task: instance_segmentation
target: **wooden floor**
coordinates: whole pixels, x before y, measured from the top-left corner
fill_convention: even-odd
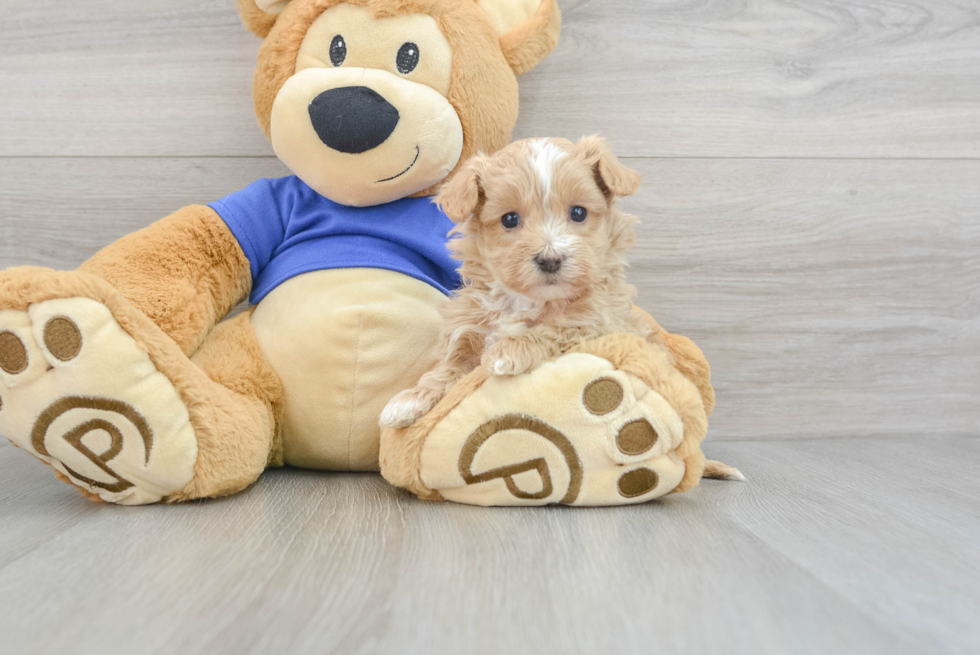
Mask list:
[[[87,502],[18,449],[0,445],[0,633],[7,653],[193,654],[270,653],[500,654],[505,653],[848,653],[976,653],[980,642],[980,479],[963,462],[980,462],[980,438],[915,438],[736,442],[715,444],[710,453],[751,471],[748,483],[705,482],[695,491],[629,509],[487,509],[417,501],[370,474],[326,474],[296,470],[268,472],[251,490],[232,498],[173,507],[118,508]]]
[[[560,0],[566,25],[555,55],[522,79],[522,114],[514,137],[603,133],[625,161],[645,175],[642,191],[623,205],[643,219],[631,274],[643,305],[667,328],[694,337],[712,362],[719,403],[709,431],[708,454],[738,466],[751,478],[745,484],[707,482],[694,492],[629,509],[487,510],[414,501],[372,476],[276,471],[236,498],[177,507],[117,508],[89,504],[24,453],[0,444],[0,651],[15,653],[708,653],[980,653],[980,195],[980,0]],[[0,268],[24,263],[71,269],[100,247],[186,204],[211,201],[260,177],[287,174],[256,127],[249,90],[258,40],[242,30],[231,0],[0,0]]]

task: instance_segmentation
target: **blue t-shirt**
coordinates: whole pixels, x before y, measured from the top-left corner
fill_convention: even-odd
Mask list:
[[[425,282],[447,294],[459,286],[458,263],[450,257],[446,245],[453,222],[428,198],[408,198],[381,205],[363,208],[340,205],[318,194],[295,176],[258,180],[242,190],[210,204],[229,227],[250,262],[252,281],[251,303],[255,304],[276,287],[291,278],[307,272],[337,268],[367,267],[397,271]]]

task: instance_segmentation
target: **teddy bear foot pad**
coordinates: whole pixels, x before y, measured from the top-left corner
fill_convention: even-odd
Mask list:
[[[122,504],[154,503],[185,486],[193,477],[198,445],[188,412],[173,384],[156,369],[145,350],[120,327],[107,307],[89,298],[62,298],[33,304],[25,311],[0,311],[0,433],[48,464],[82,490],[105,501]]]
[[[636,377],[615,368],[606,359],[583,353],[567,355],[524,376],[490,378],[473,394],[458,404],[428,435],[420,455],[420,477],[424,485],[447,500],[476,505],[542,505],[556,503],[575,505],[617,505],[644,502],[677,489],[685,473],[685,462],[675,451],[683,438],[683,423],[671,404]],[[506,414],[494,414],[494,408],[508,407]],[[579,401],[568,402],[570,395]]]

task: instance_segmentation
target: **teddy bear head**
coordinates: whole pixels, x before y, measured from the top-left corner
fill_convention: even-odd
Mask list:
[[[338,203],[353,206],[377,205],[404,197],[429,195],[467,158],[478,151],[493,152],[508,144],[519,113],[517,75],[529,70],[550,53],[559,38],[560,16],[555,0],[236,0],[247,28],[265,39],[260,49],[254,81],[255,110],[260,125],[281,161],[316,192]]]

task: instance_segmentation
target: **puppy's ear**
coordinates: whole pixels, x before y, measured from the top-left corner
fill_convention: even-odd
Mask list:
[[[611,151],[603,138],[595,135],[582,138],[577,145],[585,160],[592,165],[596,182],[602,192],[610,201],[615,197],[629,196],[635,193],[641,183],[641,175],[637,172],[624,166]]]
[[[443,185],[434,200],[454,223],[462,223],[472,216],[478,214],[485,199],[484,194],[480,181],[481,174],[484,169],[485,157],[482,153],[472,157],[461,166],[450,180]]]
[[[235,0],[246,28],[258,36],[265,38],[270,32],[278,17],[290,2],[290,0]]]
[[[551,53],[558,41],[561,25],[561,15],[556,0],[477,0],[478,4],[484,9],[497,29],[501,48],[508,63],[516,75],[526,73]]]

